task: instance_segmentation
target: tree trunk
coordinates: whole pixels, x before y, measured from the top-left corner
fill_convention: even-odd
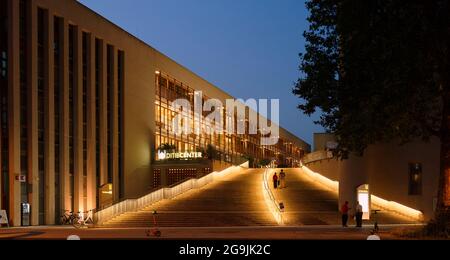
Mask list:
[[[440,160],[440,173],[438,195],[438,202],[436,212],[435,226],[438,232],[442,232],[449,237],[450,233],[450,76],[448,72],[450,67],[450,53],[448,35],[449,37],[448,17],[444,21],[440,20],[436,26],[439,28],[435,33],[433,42],[437,44],[432,52],[434,52],[433,56],[438,59],[439,74],[441,78],[442,88],[442,102],[443,108],[440,138],[441,143]],[[440,10],[440,16],[444,17],[450,9],[450,5],[445,1],[435,1],[432,10]]]
[[[443,104],[443,110],[441,130],[441,134],[440,171],[439,186],[438,199],[438,203],[436,213],[436,217],[435,221],[436,227],[440,232],[450,231],[450,92],[447,87],[448,86],[444,87]]]

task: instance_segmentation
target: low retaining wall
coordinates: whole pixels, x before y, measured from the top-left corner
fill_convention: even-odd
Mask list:
[[[318,173],[313,171],[307,167],[303,165],[302,169],[305,174],[310,177],[313,181],[318,183],[322,185],[336,193],[339,193],[339,183],[338,181],[334,181]]]
[[[315,151],[317,152],[310,153],[304,156],[303,160],[302,158],[302,163],[304,164],[308,164],[310,163],[319,161],[327,159],[331,159],[333,158],[333,154],[332,152],[324,151]]]

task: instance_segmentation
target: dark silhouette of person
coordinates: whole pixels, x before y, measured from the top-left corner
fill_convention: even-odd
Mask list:
[[[278,176],[276,172],[275,172],[273,176],[274,189],[277,189],[278,187]]]
[[[358,228],[362,228],[363,220],[363,208],[361,204],[357,200],[355,211],[356,227]]]
[[[347,223],[348,223],[349,216],[349,212],[351,208],[349,207],[349,203],[347,200],[344,205],[341,207],[342,221],[342,226],[344,227],[348,227]]]

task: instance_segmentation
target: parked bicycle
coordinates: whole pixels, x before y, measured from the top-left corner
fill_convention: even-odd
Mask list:
[[[69,210],[66,210],[64,214],[60,217],[60,224],[63,225],[71,225],[78,229],[80,228],[87,227],[94,224],[93,215],[94,210],[90,210],[85,212],[81,212],[75,213]]]
[[[78,214],[76,216],[72,225],[76,228],[78,229],[82,228],[86,228],[94,224],[93,215],[93,210],[90,210],[86,212],[78,212]]]
[[[76,218],[75,214],[73,212],[69,210],[65,210],[65,213],[61,216],[60,217],[60,224],[63,225],[73,225],[74,222]]]

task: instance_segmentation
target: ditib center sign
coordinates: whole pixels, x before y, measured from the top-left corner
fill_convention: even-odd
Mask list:
[[[158,160],[162,161],[165,160],[183,160],[198,159],[203,158],[203,156],[202,152],[182,152],[172,153],[162,152],[158,152]]]

